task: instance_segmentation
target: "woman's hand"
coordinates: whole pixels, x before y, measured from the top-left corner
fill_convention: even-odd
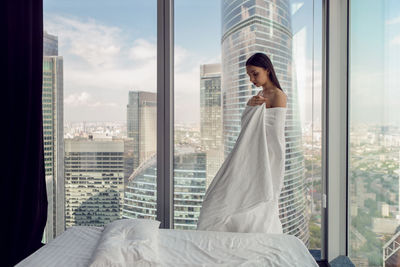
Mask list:
[[[271,107],[271,103],[267,98],[257,95],[255,96],[254,96],[249,100],[247,104],[250,106],[254,106],[261,105],[264,103],[266,103],[266,108]]]

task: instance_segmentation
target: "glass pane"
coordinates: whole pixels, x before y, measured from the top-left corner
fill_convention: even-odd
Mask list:
[[[268,1],[193,1],[175,0],[175,102],[174,223],[176,229],[195,229],[205,193],[220,167],[235,145],[241,126],[240,119],[248,99],[262,89],[253,86],[246,73],[245,62],[255,52],[264,52],[270,56],[283,89],[288,95],[288,108],[286,124],[286,146],[285,181],[280,200],[280,217],[285,233],[295,235],[311,248],[321,249],[321,70],[321,44],[322,13],[321,1]]]
[[[391,0],[377,1],[373,0],[352,0],[350,8],[350,56],[349,75],[350,79],[349,100],[349,160],[348,164],[349,188],[349,256],[356,266],[400,266],[400,246],[399,185],[400,172],[399,166],[400,144],[400,62],[400,1]]]
[[[83,1],[62,1],[44,0],[44,7],[43,111],[46,177],[48,201],[48,219],[44,235],[44,242],[50,241],[66,229],[75,225],[94,226],[102,226],[116,219],[123,218],[155,218],[156,202],[156,77],[156,71],[157,1]]]

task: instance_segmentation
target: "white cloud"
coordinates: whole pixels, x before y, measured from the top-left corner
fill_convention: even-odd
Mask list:
[[[130,49],[129,53],[129,57],[134,60],[156,60],[157,50],[156,44],[151,43],[146,40],[142,39],[137,39],[134,43],[133,47]]]
[[[395,37],[390,41],[389,45],[390,44],[391,45],[400,45],[400,35]]]
[[[400,16],[395,18],[394,18],[386,21],[386,24],[389,25],[399,24],[400,22]]]
[[[45,29],[48,33],[57,35],[59,39],[59,55],[64,57],[64,70],[65,116],[66,120],[78,121],[82,119],[89,120],[125,120],[129,90],[138,90],[156,92],[157,80],[156,68],[157,64],[157,44],[154,37],[149,40],[127,35],[122,29],[101,24],[92,19],[84,21],[79,19],[54,15],[45,20]],[[199,71],[201,64],[215,63],[220,62],[220,55],[205,58],[180,46],[175,46],[174,57],[175,75],[174,79],[175,85],[175,121],[180,122],[192,122],[199,123],[200,114]]]
[[[111,67],[115,66],[115,60],[121,51],[121,44],[123,40],[121,37],[121,31],[119,28],[102,25],[92,19],[85,21],[81,21],[76,19],[59,16],[50,16],[45,22],[45,28],[48,32],[57,34],[59,38],[59,51],[65,54],[73,55],[84,61],[92,67]]]
[[[110,102],[105,103],[103,102],[94,100],[92,96],[89,93],[85,92],[80,92],[82,93],[71,94],[67,96],[64,100],[64,104],[71,107],[77,107],[82,106],[94,108],[92,107],[116,107],[117,105],[116,103]]]

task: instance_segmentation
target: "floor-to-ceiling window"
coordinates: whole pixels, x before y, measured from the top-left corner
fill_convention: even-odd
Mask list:
[[[102,226],[116,219],[123,218],[156,218],[156,161],[157,75],[156,71],[157,41],[157,1],[62,1],[44,0],[43,112],[46,177],[48,201],[48,220],[44,235],[45,242],[50,241],[69,227],[77,225],[89,225]]]
[[[205,192],[225,159],[232,149],[240,130],[240,121],[241,115],[249,98],[261,89],[253,86],[246,73],[245,62],[255,52],[264,52],[271,58],[283,89],[288,94],[288,108],[286,128],[286,146],[285,181],[280,200],[280,215],[284,233],[296,235],[311,249],[321,250],[322,199],[321,158],[321,129],[322,13],[322,1],[305,0],[255,1],[192,1],[174,0],[174,43],[175,55],[174,69],[175,119],[174,174],[174,228],[179,229],[196,229],[199,214]]]
[[[400,2],[393,0],[350,0],[349,53],[349,88],[348,171],[349,238],[348,242],[349,256],[356,266],[399,266],[400,220],[399,192],[400,170],[400,89]]]
[[[45,141],[49,207],[49,219],[46,230],[46,239],[50,240],[71,225],[102,225],[118,218],[156,218],[156,189],[157,159],[156,154],[157,88],[156,58],[157,50],[157,1],[79,2],[45,0],[44,77],[43,90]],[[173,177],[174,189],[174,227],[178,229],[195,229],[204,194],[219,168],[232,149],[240,130],[240,117],[248,99],[261,89],[251,85],[244,66],[245,61],[255,52],[264,52],[270,56],[283,89],[288,94],[288,111],[285,131],[286,141],[285,181],[280,200],[280,216],[285,233],[296,235],[311,249],[321,250],[322,201],[321,140],[322,0],[302,0],[190,1],[174,0],[174,8],[174,149]]]

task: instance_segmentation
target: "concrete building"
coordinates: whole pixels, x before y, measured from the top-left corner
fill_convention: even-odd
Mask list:
[[[123,200],[124,180],[124,140],[120,139],[114,140],[94,140],[90,138],[88,139],[65,139],[65,219],[67,228],[76,225],[83,225],[102,226],[121,217]]]

